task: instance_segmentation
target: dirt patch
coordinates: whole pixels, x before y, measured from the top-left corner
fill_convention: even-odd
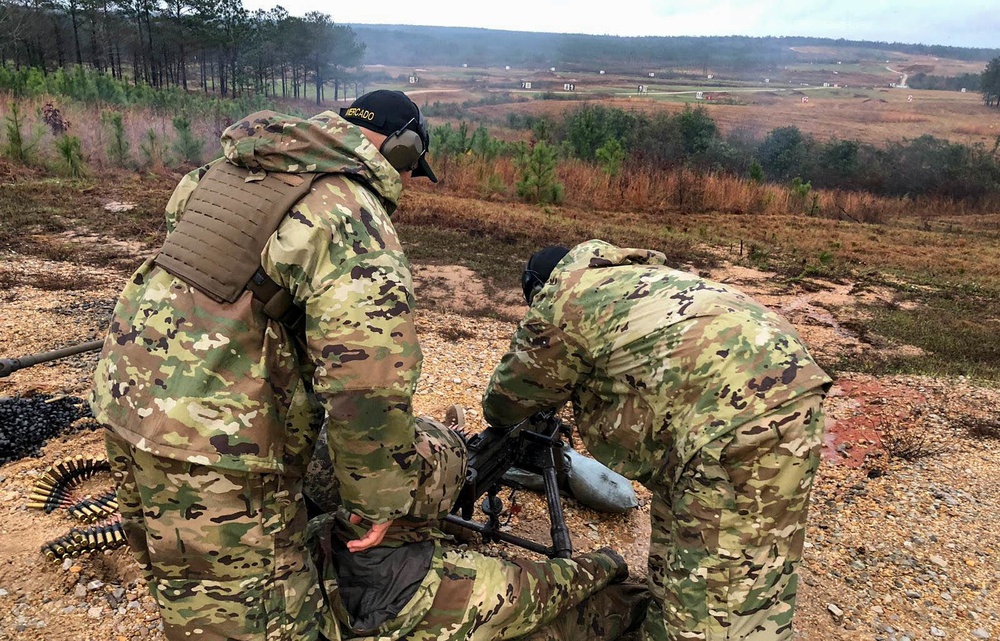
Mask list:
[[[413,264],[413,279],[416,297],[419,307],[423,309],[475,316],[491,316],[509,320],[520,319],[526,310],[521,293],[508,290],[497,290],[486,283],[472,269],[459,265]]]
[[[900,355],[919,355],[922,351],[915,347],[904,345],[892,345],[876,336],[856,330],[868,319],[864,306],[890,303],[895,297],[893,290],[883,286],[873,286],[854,281],[833,282],[810,279],[782,280],[777,273],[764,271],[740,265],[728,264],[708,272],[709,278],[718,282],[736,287],[777,312],[792,323],[815,357],[826,363],[833,363],[868,352],[883,358]]]

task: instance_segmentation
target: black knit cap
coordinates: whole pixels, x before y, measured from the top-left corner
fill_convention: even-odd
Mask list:
[[[376,90],[360,96],[349,107],[340,109],[340,116],[351,123],[387,136],[408,129],[415,131],[420,137],[423,143],[424,152],[420,157],[411,175],[416,177],[425,176],[436,183],[437,179],[426,160],[426,155],[429,145],[429,133],[419,109],[415,103],[401,91],[385,90]]]
[[[570,252],[568,248],[560,246],[549,246],[533,254],[527,263],[522,275],[522,288],[526,301],[530,305],[537,289],[542,287],[548,280],[557,264]]]

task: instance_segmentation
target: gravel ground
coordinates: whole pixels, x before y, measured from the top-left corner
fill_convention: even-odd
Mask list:
[[[994,586],[1000,578],[1000,518],[998,414],[1000,393],[968,380],[842,375],[828,401],[828,448],[815,488],[796,621],[797,639],[896,639],[988,639],[1000,636],[1000,597]],[[51,440],[38,459],[23,459],[0,468],[0,639],[109,640],[161,639],[158,613],[127,550],[89,554],[62,564],[45,561],[38,551],[42,543],[64,533],[73,524],[69,518],[24,508],[33,481],[51,462],[66,455],[102,453],[101,433],[81,432]],[[444,304],[417,314],[425,361],[415,405],[419,413],[440,417],[450,402],[464,405],[470,425],[482,427],[477,405],[491,370],[508,344],[512,323],[464,317]],[[0,305],[0,356],[23,355],[98,336],[123,279],[119,273],[89,268],[99,286],[87,291],[39,291],[21,283]],[[767,274],[736,269],[712,274],[753,291],[788,316],[816,351],[862,348],[836,324],[850,315],[849,290],[832,292],[844,300],[822,300],[823,293],[769,290]],[[567,519],[578,551],[610,544],[622,550],[636,574],[642,576],[648,544],[648,494],[638,487],[642,507],[626,515],[602,516],[566,500]],[[23,371],[0,381],[0,396],[31,392],[86,394],[93,355]],[[524,509],[512,523],[514,531],[541,538],[548,534],[542,498],[523,491],[518,498]],[[38,272],[73,279],[73,269],[54,263],[18,259],[25,284]],[[497,553],[511,554],[511,548],[487,547]]]

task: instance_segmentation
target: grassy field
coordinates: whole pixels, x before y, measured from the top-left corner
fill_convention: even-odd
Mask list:
[[[621,245],[663,250],[672,263],[696,271],[727,261],[774,271],[774,287],[801,285],[823,287],[823,282],[855,281],[857,289],[876,286],[890,288],[894,293],[891,302],[869,306],[863,313],[844,322],[867,343],[916,346],[923,354],[895,356],[889,359],[861,357],[825,363],[830,368],[878,373],[923,373],[939,375],[964,375],[1000,382],[1000,343],[995,339],[1000,326],[1000,217],[925,222],[901,218],[877,225],[794,216],[711,213],[696,214],[668,213],[641,215],[627,212],[561,207],[540,208],[512,202],[492,202],[442,193],[414,184],[395,219],[413,260],[468,266],[495,289],[516,289],[524,259],[541,246],[558,243],[570,245],[591,238],[602,238]]]
[[[662,250],[672,263],[698,272],[726,261],[772,271],[774,287],[823,287],[825,282],[855,282],[857,287],[889,287],[894,293],[891,302],[873,305],[845,323],[865,341],[915,346],[922,355],[824,363],[842,370],[966,375],[1000,382],[1000,342],[995,340],[1000,324],[1000,216],[896,217],[877,225],[796,215],[752,214],[717,211],[690,213],[669,210],[643,213],[620,208],[599,209],[579,206],[538,207],[506,199],[482,199],[445,184],[437,188],[412,180],[394,219],[413,262],[464,265],[482,277],[489,292],[516,290],[524,259],[539,247],[553,243],[572,244],[595,237],[618,244]],[[163,233],[162,208],[178,175],[120,173],[85,182],[68,181],[23,174],[0,185],[0,285],[17,280],[16,255],[30,255],[79,264],[113,264],[125,274],[135,267],[135,253],[114,242],[93,242],[95,238],[126,241],[148,253],[156,249]],[[111,200],[137,203],[131,212],[110,215],[101,205]],[[86,289],[84,276],[73,282],[47,282],[40,286],[58,289]],[[490,315],[497,311],[486,307],[467,311],[473,315]]]
[[[395,218],[411,258],[419,263],[462,264],[481,276],[489,292],[516,290],[523,260],[541,245],[603,238],[620,245],[662,250],[672,262],[699,271],[727,262],[773,271],[775,286],[824,287],[823,282],[850,281],[858,287],[885,287],[893,292],[891,302],[872,305],[845,322],[863,340],[915,346],[922,354],[830,364],[846,370],[962,374],[1000,381],[1000,212],[969,215],[963,203],[940,200],[885,199],[859,194],[816,191],[816,204],[807,209],[782,185],[757,185],[738,178],[693,175],[686,170],[634,172],[616,180],[579,161],[562,161],[558,174],[567,191],[563,205],[541,207],[520,203],[513,188],[518,176],[510,157],[485,163],[474,159],[435,159],[439,186],[413,181]],[[135,254],[114,243],[92,242],[94,238],[118,239],[152,252],[163,236],[162,207],[181,172],[111,170],[107,162],[108,131],[103,127],[76,127],[92,174],[78,183],[54,178],[44,170],[0,166],[0,285],[17,277],[16,256],[25,254],[82,264],[112,264],[126,272],[134,267]],[[763,133],[790,124],[818,137],[856,138],[876,144],[928,134],[957,141],[993,145],[1000,133],[1000,111],[986,109],[977,94],[864,88],[777,91],[779,85],[839,69],[838,78],[895,77],[879,60],[834,65],[801,65],[774,79],[769,91],[754,93],[715,89],[712,93],[739,101],[739,105],[699,101],[725,132]],[[379,69],[391,78],[416,71],[421,81],[406,88],[418,104],[470,102],[460,113],[504,125],[509,114],[558,115],[581,105],[580,100],[534,100],[494,104],[502,89],[529,77],[553,83],[580,77],[576,98],[586,98],[587,91],[624,91],[641,76],[514,69]],[[165,139],[171,134],[170,115],[135,109],[125,113],[125,128],[135,163],[141,163],[142,137],[152,128]],[[602,99],[601,104],[645,112],[681,110],[694,96],[680,95]],[[932,73],[970,72],[978,63],[931,60],[927,57],[886,55],[894,69],[935,66]],[[29,135],[41,149],[53,143],[40,120],[42,98],[24,103]],[[212,141],[229,122],[196,121],[194,132],[205,141],[204,161],[218,154]],[[99,123],[102,109],[66,103],[60,106],[71,123]],[[689,77],[673,85],[658,77],[650,86],[675,91],[699,89]],[[127,201],[138,205],[128,213],[110,215],[102,206],[109,201]],[[49,287],[86,287],[85,277],[74,283],[48,282]],[[752,81],[712,79],[742,88],[753,87]],[[500,137],[521,138],[525,132],[497,130]],[[468,313],[490,315],[496,311],[485,307]],[[9,107],[0,100],[0,118]]]
[[[925,134],[962,143],[981,143],[992,147],[1000,133],[1000,110],[986,108],[978,95],[953,92],[894,89],[819,89],[804,91],[745,93],[727,93],[742,104],[716,104],[709,100],[695,101],[706,109],[724,132],[745,131],[762,135],[775,128],[792,125],[807,133],[823,139],[831,138],[854,139],[874,143],[916,138]],[[503,121],[509,113],[555,117],[579,107],[580,101],[555,101],[541,100],[507,105],[491,105],[469,108],[472,114],[494,121]],[[632,95],[624,98],[600,99],[599,104],[645,113],[682,110],[684,102],[690,102],[691,95],[657,97]]]
[[[807,61],[768,73],[768,84],[763,73],[755,79],[702,76],[701,82],[666,69],[650,79],[643,70],[632,74],[536,69],[431,68],[419,70],[419,83],[407,88],[419,103],[476,101],[493,92],[507,91],[536,99],[548,91],[568,100],[534,100],[517,104],[488,105],[469,109],[470,116],[502,123],[509,113],[556,116],[579,106],[581,101],[595,99],[605,104],[648,113],[660,110],[675,111],[690,103],[702,104],[725,131],[746,130],[764,133],[779,126],[793,125],[820,138],[855,138],[866,142],[881,143],[929,134],[958,142],[993,145],[1000,134],[1000,110],[986,108],[977,93],[889,89],[889,83],[899,81],[899,72],[947,75],[982,72],[986,62],[972,62],[881,52],[861,52],[857,55],[881,55],[879,59],[813,64]],[[836,51],[807,47],[795,49],[805,56],[837,56]],[[670,93],[680,91],[703,91],[728,104],[696,99],[694,95]],[[413,69],[382,67],[378,69],[392,75],[413,73]],[[564,81],[576,83],[575,92],[562,92]],[[519,91],[520,82],[532,80],[532,91]],[[646,85],[650,93],[641,96],[636,93],[637,84]]]

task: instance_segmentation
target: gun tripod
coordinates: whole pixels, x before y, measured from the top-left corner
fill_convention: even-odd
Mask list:
[[[550,516],[550,531],[552,544],[547,546],[531,540],[502,531],[500,516],[503,511],[503,501],[498,495],[501,485],[499,479],[488,486],[481,504],[481,508],[488,521],[484,524],[472,520],[478,472],[474,467],[470,469],[466,485],[473,499],[459,500],[456,505],[456,511],[461,509],[461,517],[452,513],[445,518],[446,522],[480,533],[485,541],[504,541],[553,558],[569,558],[572,553],[572,544],[562,511],[558,482],[558,473],[561,467],[562,457],[561,422],[549,416],[542,433],[517,425],[501,437],[513,444],[513,449],[508,451],[508,463],[504,471],[513,464],[523,469],[540,474],[543,478],[548,511]],[[470,441],[470,449],[475,453],[478,442]]]

